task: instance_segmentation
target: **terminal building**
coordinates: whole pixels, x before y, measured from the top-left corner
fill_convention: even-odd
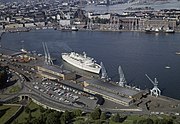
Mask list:
[[[108,82],[100,80],[94,79],[90,80],[88,80],[84,81],[84,91],[94,94],[98,94],[102,96],[103,96],[103,98],[107,99],[116,103],[121,104],[125,106],[128,106],[134,103],[136,100],[141,98],[143,94],[143,91],[139,91],[132,89],[118,86],[118,85],[112,82]]]
[[[43,77],[45,77],[51,79],[55,79],[59,81],[62,80],[72,80],[76,79],[76,75],[75,72],[67,71],[69,70],[64,70],[58,66],[52,65],[40,65],[42,66],[37,66],[37,74],[38,74]]]

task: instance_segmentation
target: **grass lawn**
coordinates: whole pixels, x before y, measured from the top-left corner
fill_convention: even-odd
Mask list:
[[[39,106],[33,102],[31,101],[28,106],[31,110],[31,114],[33,118],[38,118],[41,114],[40,109],[39,111]],[[15,121],[21,124],[21,123],[25,123],[26,121],[27,116],[28,118],[28,113],[24,112],[26,111],[24,110]]]
[[[19,92],[21,88],[20,87],[19,85],[17,85],[10,87],[9,92],[10,93],[15,93]]]
[[[0,123],[2,123],[2,124],[6,122],[14,113],[18,110],[19,106],[11,106],[7,105],[4,105],[0,106],[0,114],[1,112],[0,117]]]

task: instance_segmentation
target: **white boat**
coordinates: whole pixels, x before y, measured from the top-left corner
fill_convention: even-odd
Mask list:
[[[89,57],[88,58],[85,52],[82,53],[84,54],[80,54],[73,52],[69,52],[71,53],[62,53],[61,55],[63,60],[72,65],[83,70],[91,72],[98,74],[100,73],[101,67],[100,65],[96,63],[96,62],[93,58]]]
[[[165,33],[174,33],[176,32],[172,29],[167,29],[166,28]]]
[[[170,69],[172,67],[168,66],[165,66],[166,69]]]
[[[174,54],[179,55],[180,55],[180,52],[177,52]]]
[[[78,31],[78,28],[76,26],[72,26],[71,29],[71,31]]]

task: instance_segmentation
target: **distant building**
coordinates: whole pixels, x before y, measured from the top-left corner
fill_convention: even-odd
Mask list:
[[[22,28],[23,26],[23,24],[13,23],[14,24],[9,24],[5,25],[5,28],[8,29],[18,28]]]
[[[106,13],[108,14],[98,14],[88,13],[88,18],[91,19],[99,18],[102,19],[110,19],[111,15],[112,14]]]
[[[170,28],[174,29],[176,26],[176,21],[174,20],[165,19],[161,18],[157,18],[145,19],[143,18],[139,20],[139,28],[140,30],[144,30],[148,28],[152,28],[156,29],[156,28],[161,30],[164,29]]]
[[[33,23],[25,23],[25,27],[30,28],[28,27],[33,27],[37,26]]]
[[[60,20],[59,23],[61,26],[70,26],[71,25],[71,21],[69,19],[67,20]]]

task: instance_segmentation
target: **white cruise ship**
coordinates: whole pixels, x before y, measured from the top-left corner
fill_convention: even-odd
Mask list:
[[[93,58],[89,57],[87,57],[85,52],[82,53],[84,54],[80,54],[73,52],[69,52],[71,53],[62,53],[61,55],[63,60],[76,67],[86,71],[92,72],[98,74],[100,73],[101,67],[100,65],[96,63],[96,62]]]

